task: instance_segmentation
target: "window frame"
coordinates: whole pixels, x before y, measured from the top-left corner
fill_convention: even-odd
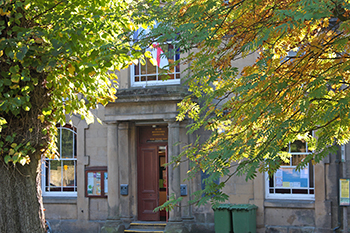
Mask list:
[[[73,133],[73,151],[72,158],[60,158],[59,160],[55,159],[43,158],[42,161],[42,175],[41,180],[42,196],[49,197],[51,196],[58,197],[62,196],[67,197],[76,197],[77,195],[77,151],[77,130],[73,125],[67,124],[63,126],[57,126],[57,130],[61,130],[59,134],[60,138],[58,140],[60,144],[58,147],[60,155],[62,144],[62,130],[67,130]],[[55,191],[47,190],[50,186],[45,185],[48,181],[50,184],[50,161],[60,161],[61,165],[61,186],[58,187],[62,189],[59,191]],[[63,166],[64,161],[73,161],[74,167],[74,180],[73,191],[66,191],[62,190],[64,186],[63,185],[63,170],[64,164]]]
[[[312,165],[311,160],[307,167],[303,168],[308,170],[308,176],[307,181],[308,183],[306,188],[299,188],[308,190],[308,194],[302,194],[292,193],[293,188],[289,187],[291,191],[291,193],[270,193],[270,189],[276,189],[276,187],[275,182],[273,187],[270,187],[270,177],[266,171],[265,176],[265,198],[268,199],[285,199],[296,200],[294,199],[301,200],[314,200],[315,198],[315,172],[314,165]],[[309,152],[307,142],[305,142],[306,147],[306,151],[304,152],[291,152],[291,143],[288,144],[288,151],[291,155],[291,159],[293,159],[294,154],[295,155],[307,155],[312,153],[313,152]],[[296,168],[296,165],[292,165],[292,160],[291,160],[289,166],[283,165],[282,164],[278,170],[286,169],[295,168]],[[310,187],[310,179],[313,179],[312,184],[313,182],[313,187]],[[276,172],[271,178],[275,179]],[[310,190],[313,190],[313,194],[310,194]],[[279,189],[284,189],[283,187]],[[312,175],[309,174],[312,172]],[[312,166],[312,168],[309,167]],[[284,188],[287,189],[289,188]]]

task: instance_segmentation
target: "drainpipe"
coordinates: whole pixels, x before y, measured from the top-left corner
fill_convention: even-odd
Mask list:
[[[339,188],[340,170],[340,166],[341,158],[340,160],[341,154],[341,150],[340,146],[337,152],[336,157],[336,158],[335,162],[337,167],[337,174],[336,179],[338,194],[338,199],[339,197]],[[333,231],[334,233],[342,226],[341,219],[341,209],[339,205],[339,199],[338,201],[338,226],[333,229]]]

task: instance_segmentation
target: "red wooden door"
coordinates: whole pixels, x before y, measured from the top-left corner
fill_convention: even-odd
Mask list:
[[[138,153],[138,195],[138,220],[149,221],[159,221],[160,217],[159,212],[160,211],[154,212],[153,211],[159,204],[159,174],[158,155],[157,146],[148,146],[140,145]]]

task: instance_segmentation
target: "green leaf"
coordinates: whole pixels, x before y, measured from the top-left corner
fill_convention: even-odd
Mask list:
[[[14,83],[19,83],[21,76],[18,74],[13,75],[11,77],[11,81]]]
[[[19,72],[19,66],[17,65],[13,66],[11,66],[10,69],[9,69],[12,74],[15,74]]]
[[[10,136],[12,135],[7,135],[5,139],[5,141],[12,143],[14,141],[14,137]]]
[[[8,163],[13,161],[11,156],[10,155],[6,155],[4,158],[4,161],[7,165]]]

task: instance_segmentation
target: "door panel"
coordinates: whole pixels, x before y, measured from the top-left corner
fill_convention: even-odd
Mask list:
[[[158,157],[157,146],[144,146],[140,145],[138,153],[138,219],[145,221],[157,221],[160,219],[159,212],[152,212],[159,204],[158,192],[159,188],[159,181],[158,174],[159,170],[158,165]]]

